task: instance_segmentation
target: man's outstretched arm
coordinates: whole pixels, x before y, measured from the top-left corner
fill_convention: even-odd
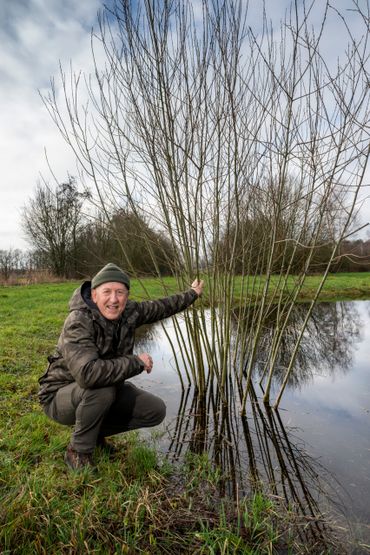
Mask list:
[[[196,279],[193,282],[190,289],[184,292],[153,301],[145,301],[136,304],[139,315],[137,322],[137,327],[143,324],[153,323],[178,313],[184,310],[194,303],[197,298],[201,296],[204,286],[203,280]]]

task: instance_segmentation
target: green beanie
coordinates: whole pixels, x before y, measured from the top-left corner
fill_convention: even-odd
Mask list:
[[[122,283],[126,285],[127,289],[130,289],[130,280],[128,276],[123,272],[123,270],[113,263],[109,263],[101,269],[92,279],[91,284],[91,288],[94,289],[100,285],[104,283],[111,282],[117,282]]]

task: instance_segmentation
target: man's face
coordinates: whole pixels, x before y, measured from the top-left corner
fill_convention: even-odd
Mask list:
[[[127,303],[129,291],[124,284],[116,282],[108,282],[102,284],[94,289],[92,289],[92,300],[94,301],[102,315],[109,320],[115,320],[119,318],[125,309]]]

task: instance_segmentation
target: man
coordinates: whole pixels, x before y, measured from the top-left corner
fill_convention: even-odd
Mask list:
[[[70,302],[70,312],[64,323],[55,354],[48,358],[49,364],[47,371],[39,380],[40,385],[39,398],[45,412],[50,418],[64,425],[75,425],[65,456],[65,462],[73,470],[93,465],[92,454],[96,446],[112,450],[105,437],[142,427],[150,427],[159,424],[165,417],[165,405],[161,399],[136,387],[126,380],[144,371],[151,373],[154,362],[148,353],[133,354],[135,329],[143,324],[152,323],[177,313],[187,308],[202,294],[203,281],[195,280],[189,291],[154,301],[135,302],[129,300],[130,279],[117,265],[109,263],[94,276],[91,282],[85,282],[74,293]]]

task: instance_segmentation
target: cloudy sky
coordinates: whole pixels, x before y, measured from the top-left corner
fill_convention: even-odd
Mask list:
[[[91,66],[90,45],[90,33],[102,1],[96,0],[6,0],[0,2],[0,41],[1,45],[0,64],[0,141],[1,163],[0,210],[0,249],[17,248],[27,248],[20,225],[21,208],[32,194],[40,173],[48,175],[45,153],[45,148],[51,165],[58,179],[64,180],[68,172],[72,173],[75,166],[73,157],[59,136],[43,104],[38,91],[49,89],[50,77],[58,74],[59,60],[65,67],[72,60],[75,67],[88,71]]]
[[[92,26],[96,24],[97,11],[102,8],[103,0],[0,0],[0,39],[1,43],[0,66],[0,143],[1,175],[0,198],[0,249],[19,248],[24,249],[29,248],[23,236],[20,221],[21,209],[32,195],[40,174],[48,178],[45,150],[51,166],[59,182],[65,180],[68,174],[76,175],[74,159],[49,117],[40,97],[39,90],[47,91],[50,85],[50,78],[58,74],[59,62],[66,68],[72,60],[74,68],[89,73],[92,67],[90,48],[90,34]],[[282,16],[287,0],[271,0],[268,15]],[[336,39],[328,42],[329,56],[337,50],[338,44]],[[351,0],[335,0],[335,4],[345,8],[352,5]],[[346,10],[347,17],[351,19],[351,12]],[[365,5],[369,0],[359,0]],[[260,6],[261,0],[253,0]],[[331,28],[333,38],[336,30]]]

